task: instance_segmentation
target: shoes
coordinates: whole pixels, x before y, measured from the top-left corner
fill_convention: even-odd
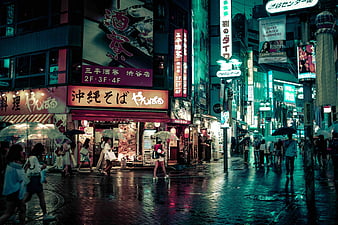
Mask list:
[[[156,175],[154,178],[153,176],[153,180],[157,180],[158,178]]]
[[[44,221],[49,220],[54,220],[55,218],[55,216],[51,216],[51,215],[46,214],[43,216],[43,220],[46,220]]]
[[[165,179],[169,178],[169,176],[167,175],[165,175]]]

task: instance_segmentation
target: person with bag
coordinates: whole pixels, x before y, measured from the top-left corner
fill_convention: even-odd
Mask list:
[[[153,179],[157,179],[157,170],[160,165],[164,173],[164,177],[167,178],[169,177],[167,173],[166,174],[165,163],[165,153],[163,149],[163,146],[161,141],[156,141],[158,142],[154,145],[153,154],[153,158],[155,162],[155,166],[153,172]]]
[[[104,170],[104,175],[110,175],[110,171],[113,165],[113,161],[115,161],[117,159],[112,147],[111,146],[111,141],[110,137],[105,144],[104,149],[105,154],[104,158],[106,162],[106,166]]]
[[[43,183],[46,183],[45,174],[44,172],[46,168],[46,164],[39,163],[42,161],[42,155],[45,150],[43,145],[41,143],[37,143],[33,148],[31,153],[29,157],[28,157],[24,166],[25,171],[27,176],[30,180],[28,184],[27,185],[27,190],[26,194],[24,198],[25,203],[29,202],[34,194],[37,194],[43,214],[43,220],[47,221],[48,220],[52,220],[56,218],[47,214],[46,204],[45,199],[43,188]]]
[[[91,173],[92,171],[92,164],[90,158],[90,152],[89,147],[90,139],[88,138],[87,137],[80,151],[80,164],[78,168],[78,170],[79,172],[83,164],[87,162],[88,163],[89,163]]]
[[[6,196],[6,210],[4,214],[0,218],[0,224],[4,224],[13,214],[15,214],[17,208],[19,211],[19,216],[20,224],[25,224],[26,211],[26,207],[24,199],[24,196],[26,192],[26,186],[29,181],[22,166],[25,159],[25,154],[24,154],[22,146],[17,144],[13,144],[10,148],[6,158],[7,163],[5,171],[3,190],[2,195]]]

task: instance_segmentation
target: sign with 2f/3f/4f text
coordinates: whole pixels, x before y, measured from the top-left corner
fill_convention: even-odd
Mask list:
[[[82,68],[82,83],[87,84],[99,84],[117,86],[129,86],[152,87],[152,70],[150,69],[125,68],[113,67],[101,66],[83,65]]]
[[[68,86],[67,106],[92,107],[121,108],[149,109],[168,109],[168,91],[164,90],[133,89],[125,88],[112,88],[104,87],[82,86]]]

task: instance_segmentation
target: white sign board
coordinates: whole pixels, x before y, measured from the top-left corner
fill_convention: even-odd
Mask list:
[[[269,13],[277,13],[294,10],[306,8],[315,6],[318,2],[318,0],[273,0],[266,3],[266,11]]]

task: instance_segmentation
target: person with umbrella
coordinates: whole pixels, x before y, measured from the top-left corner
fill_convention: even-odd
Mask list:
[[[294,162],[295,158],[297,155],[297,143],[292,137],[292,133],[287,133],[288,139],[285,141],[284,142],[285,156],[286,174],[287,176],[291,176],[291,178],[293,177],[294,167]]]

